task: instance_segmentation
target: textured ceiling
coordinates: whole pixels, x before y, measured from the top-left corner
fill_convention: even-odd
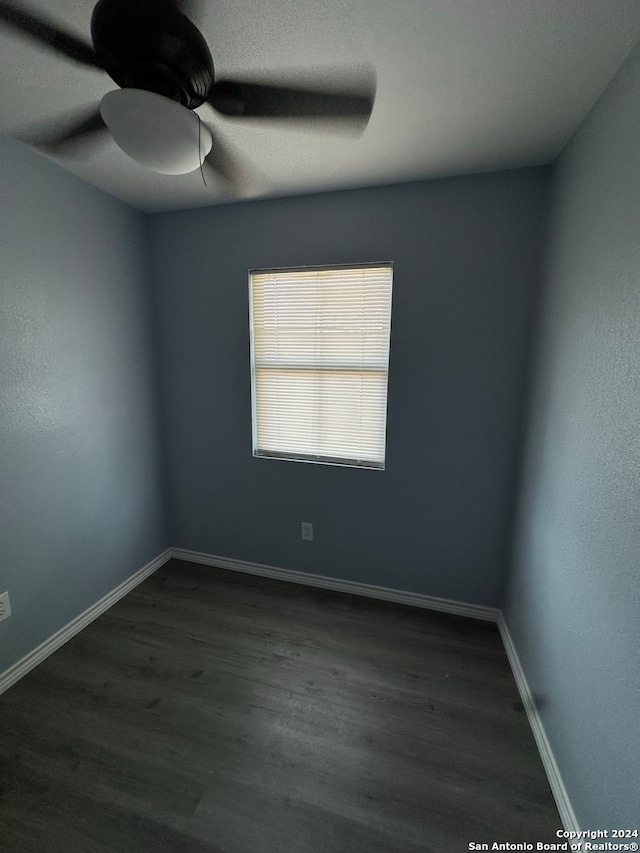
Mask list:
[[[640,3],[636,0],[335,0],[219,0],[201,3],[194,19],[209,43],[219,77],[311,70],[319,78],[331,79],[322,69],[333,66],[357,72],[368,65],[376,68],[377,94],[373,114],[365,133],[358,139],[284,125],[245,122],[216,116],[205,106],[199,110],[255,169],[256,186],[266,195],[283,195],[546,163],[555,158],[640,37]],[[80,106],[95,103],[115,85],[104,73],[73,64],[8,31],[0,31],[0,132],[15,133]],[[227,200],[220,186],[203,184],[199,173],[167,177],[143,170],[111,143],[83,159],[57,159],[63,167],[140,209],[154,211],[196,207]],[[33,0],[29,8],[44,10],[77,33],[88,37],[92,0]]]

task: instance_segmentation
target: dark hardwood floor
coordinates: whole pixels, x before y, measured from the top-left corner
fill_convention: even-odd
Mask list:
[[[172,561],[0,697],[0,849],[5,853],[375,853],[452,853],[469,850],[469,841],[554,841],[560,821],[495,625],[322,590]]]

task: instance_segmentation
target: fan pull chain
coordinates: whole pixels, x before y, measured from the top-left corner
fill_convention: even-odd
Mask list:
[[[204,185],[207,186],[207,184],[204,173],[203,168],[202,154],[201,143],[201,129],[202,123],[200,118],[198,115],[198,150],[199,156],[200,170]]]

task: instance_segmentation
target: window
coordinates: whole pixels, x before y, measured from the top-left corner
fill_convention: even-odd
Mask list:
[[[392,278],[391,263],[373,265],[273,270],[254,270],[249,272],[254,456],[384,469]]]

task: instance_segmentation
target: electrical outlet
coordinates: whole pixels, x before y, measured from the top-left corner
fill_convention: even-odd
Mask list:
[[[7,618],[11,615],[11,610],[10,606],[9,593],[5,591],[5,593],[0,594],[0,621],[1,621]]]
[[[313,541],[313,523],[303,522],[301,524],[301,536],[302,540],[307,541]]]

